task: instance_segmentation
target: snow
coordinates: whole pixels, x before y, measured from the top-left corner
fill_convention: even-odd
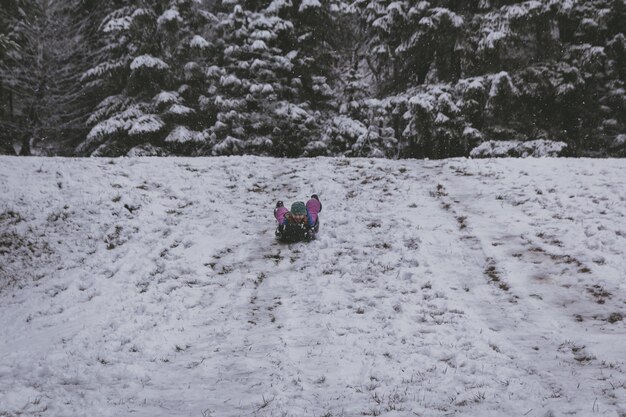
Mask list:
[[[513,94],[518,94],[518,91],[513,82],[509,74],[505,71],[501,71],[493,76],[492,81],[491,88],[489,94],[489,99],[493,99],[499,95],[502,90],[513,92]]]
[[[470,93],[479,94],[486,90],[485,89],[485,85],[483,83],[483,77],[478,77],[476,78],[471,78],[460,80],[457,85],[465,95],[466,94]]]
[[[138,117],[136,120],[133,120],[128,132],[130,136],[146,134],[147,133],[154,133],[160,131],[164,126],[163,121],[156,115],[149,114]]]
[[[366,99],[365,101],[364,99],[364,104],[369,108],[379,108],[384,106],[383,101],[382,101],[378,99]]]
[[[183,95],[183,96],[187,94],[191,88],[188,84],[181,84],[178,89],[177,92],[178,94]]]
[[[182,18],[180,15],[179,11],[176,9],[168,9],[157,19],[157,23],[160,25],[167,23],[173,22],[174,21],[178,22],[182,22]]]
[[[526,142],[512,140],[510,141],[488,141],[484,142],[475,148],[470,152],[470,156],[476,158],[499,157],[510,157],[512,156],[525,158],[526,157],[550,157],[559,156],[563,150],[567,147],[566,143],[557,141],[539,140],[526,141]]]
[[[437,7],[432,9],[433,17],[439,22],[445,18],[443,17],[447,18],[454,28],[459,28],[463,26],[464,22],[463,17],[453,12],[446,8]]]
[[[372,27],[380,29],[386,33],[390,33],[392,26],[391,16],[385,15],[383,15],[372,22]],[[379,45],[376,49],[380,51],[380,47]]]
[[[541,2],[534,0],[524,2],[519,5],[515,5],[507,6],[503,7],[504,17],[511,20],[526,18],[530,13],[543,9]]]
[[[140,68],[154,68],[162,70],[164,69],[168,69],[169,65],[160,59],[146,54],[147,55],[142,55],[135,58],[132,62],[130,66],[131,70],[134,70]]]
[[[99,64],[95,67],[88,70],[81,76],[81,82],[96,78],[99,78],[114,71],[127,66],[128,62],[124,59],[114,61],[106,62]]]
[[[463,131],[462,137],[472,140],[478,140],[482,138],[482,135],[480,131],[472,127],[468,126],[466,126]]]
[[[325,151],[327,148],[327,144],[322,141],[314,141],[307,143],[304,150],[310,153],[312,152],[316,152]]]
[[[584,65],[589,66],[593,65],[599,62],[603,62],[606,58],[605,48],[601,46],[593,46],[586,44],[578,47],[571,48],[574,50],[581,50],[582,54],[581,58]]]
[[[81,152],[86,150],[94,144],[109,136],[113,135],[121,131],[127,131],[130,136],[158,132],[165,125],[158,116],[151,114],[144,114],[143,110],[138,106],[131,106],[131,107],[95,125],[90,131],[85,142],[83,142],[79,148]]]
[[[279,116],[285,117],[295,121],[302,121],[306,120],[309,116],[309,114],[306,110],[299,106],[288,102],[279,102],[274,110],[274,113]]]
[[[359,121],[353,119],[346,116],[338,116],[333,119],[333,124],[338,130],[341,135],[345,135],[352,138],[359,138],[364,137],[368,134],[367,128],[364,124]]]
[[[205,74],[207,77],[211,78],[215,78],[220,76],[224,74],[224,70],[221,68],[217,66],[211,66],[206,69]]]
[[[556,87],[556,95],[561,97],[566,96],[576,91],[576,86],[570,83],[563,83],[565,84],[561,84]]]
[[[194,48],[203,49],[204,49],[210,46],[209,42],[206,39],[199,35],[194,35],[192,39],[190,41],[190,47]]]
[[[150,11],[144,8],[138,8],[136,9],[135,9],[131,16],[134,19],[145,16],[149,16],[151,15]]]
[[[424,27],[424,29],[433,29],[435,25],[433,20],[432,17],[422,17],[417,25]]]
[[[442,92],[437,98],[437,102],[438,108],[443,108],[448,112],[452,114],[458,114],[462,111],[456,104],[453,100],[452,94],[446,92]]]
[[[389,50],[387,45],[379,45],[373,48],[372,49],[372,54],[379,55],[385,55],[389,54]]]
[[[240,139],[231,136],[227,136],[224,140],[214,146],[212,150],[214,154],[219,155],[225,153],[233,153],[245,149],[245,142]]]
[[[584,28],[596,28],[599,26],[597,21],[593,19],[589,18],[583,18],[580,23],[580,26]]]
[[[267,50],[268,48],[266,44],[263,40],[257,39],[252,42],[251,47],[252,50],[255,51]]]
[[[111,19],[105,24],[102,30],[105,33],[115,32],[129,29],[133,19],[129,16],[123,16],[125,17]]]
[[[80,146],[86,149],[88,147],[100,137],[112,135],[123,130],[127,131],[131,129],[133,124],[136,120],[144,115],[143,111],[138,105],[133,105],[121,112],[116,114],[109,118],[94,125],[87,136],[87,140]],[[113,100],[110,104],[114,104]],[[109,105],[108,101],[105,105]]]
[[[294,26],[292,22],[282,19],[278,19],[274,22],[273,26],[275,32],[280,32],[293,30]]]
[[[547,6],[552,7],[556,6],[560,14],[569,14],[574,6],[574,4],[572,0],[550,0],[549,5]]]
[[[242,84],[241,80],[235,75],[233,74],[228,74],[230,75],[222,76],[220,78],[220,85],[225,86],[238,86]]]
[[[109,116],[114,112],[119,110],[128,104],[128,100],[125,96],[121,95],[114,95],[106,98],[100,102],[97,106],[96,110],[91,114],[87,120],[86,125],[94,125],[105,117]]]
[[[250,65],[250,69],[254,71],[258,71],[259,70],[267,67],[268,66],[268,62],[264,60],[256,59],[254,59],[252,63]]]
[[[507,37],[507,33],[500,31],[496,30],[492,31],[493,30],[487,30],[487,35],[480,40],[479,45],[479,50],[486,50],[484,49],[490,50],[495,49],[499,42]]]
[[[323,415],[440,416],[622,416],[626,411],[625,324],[626,271],[626,161],[618,159],[512,159],[427,161],[326,158],[291,160],[252,157],[79,159],[0,157],[0,415],[75,416],[319,416]],[[324,203],[318,239],[307,244],[280,245],[275,241],[272,211],[276,200],[304,200],[315,191]]]
[[[321,8],[322,6],[319,0],[302,0],[302,1],[299,8],[299,12],[302,12],[308,9],[317,8]]]
[[[158,106],[163,104],[180,103],[180,97],[178,93],[173,91],[162,91],[156,95],[153,99],[154,104]]]
[[[422,109],[427,113],[432,112],[435,107],[435,97],[429,94],[423,93],[419,93],[409,99],[409,104],[414,107],[418,107]]]
[[[219,95],[214,98],[213,103],[221,109],[240,109],[244,107],[246,103],[246,99],[230,99]]]
[[[281,0],[272,0],[272,1],[265,10],[269,13],[277,13],[284,8],[291,6],[291,1]]]
[[[202,132],[193,131],[184,126],[177,126],[169,133],[164,142],[184,143],[191,142],[200,142],[205,140],[205,137]]]
[[[167,111],[168,113],[178,115],[188,115],[195,112],[196,111],[192,108],[179,104],[172,104]]]
[[[277,35],[270,31],[266,30],[257,30],[252,33],[251,38],[256,39],[261,39],[259,40],[267,41],[275,39]]]
[[[439,112],[436,117],[435,120],[435,124],[442,125],[446,124],[450,119],[449,117],[448,117],[444,114],[440,112]]]
[[[131,157],[159,156],[165,156],[168,154],[164,150],[151,144],[147,143],[132,148],[127,154],[126,156]]]
[[[386,12],[389,13],[395,13],[400,16],[404,18],[406,18],[406,14],[404,10],[405,6],[407,5],[403,2],[397,1],[392,1],[386,8]]]
[[[419,1],[416,6],[416,8],[420,13],[423,12],[424,12],[431,6],[429,2],[427,1]]]
[[[199,79],[204,77],[203,71],[204,67],[194,61],[188,61],[184,66],[184,70],[185,80],[190,81]]]
[[[239,49],[232,45],[231,45],[227,47],[226,47],[224,51],[224,55],[228,56],[233,54]]]
[[[250,140],[250,142],[249,142],[251,146],[260,147],[271,147],[273,143],[271,139],[265,136],[259,136]]]

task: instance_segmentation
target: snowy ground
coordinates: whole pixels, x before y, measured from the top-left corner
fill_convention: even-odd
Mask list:
[[[626,416],[626,164],[625,160],[576,160],[570,159],[406,161],[342,159],[279,160],[249,157],[204,159],[23,159],[2,157],[0,161],[0,416],[417,416]],[[319,193],[324,206],[319,240],[306,244],[280,245],[274,239],[272,210],[275,200],[304,199],[313,192]]]

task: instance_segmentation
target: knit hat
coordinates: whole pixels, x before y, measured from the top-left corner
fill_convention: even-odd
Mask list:
[[[306,213],[306,207],[304,203],[305,202],[296,202],[292,204],[291,209],[291,213],[295,215],[305,215]]]

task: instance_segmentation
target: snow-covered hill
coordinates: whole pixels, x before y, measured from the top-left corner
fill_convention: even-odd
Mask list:
[[[199,159],[17,159],[0,157],[0,416],[443,416],[626,416],[626,160],[570,160],[572,159],[405,161],[346,159],[281,160],[250,157]],[[305,244],[282,245],[275,242],[272,210],[276,200],[303,200],[316,191],[324,204],[318,240]]]

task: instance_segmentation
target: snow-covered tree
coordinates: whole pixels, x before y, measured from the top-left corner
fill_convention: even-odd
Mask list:
[[[10,87],[11,80],[6,75],[7,62],[7,57],[11,52],[19,49],[19,45],[12,38],[12,34],[14,25],[18,11],[17,2],[13,1],[5,1],[0,12],[0,72],[0,121],[4,127],[7,122],[13,117],[14,112],[13,93]],[[5,153],[10,154],[14,153],[13,144],[13,138],[6,128],[0,132],[0,153]]]
[[[84,134],[84,124],[90,101],[87,91],[81,89],[78,79],[82,69],[86,68],[93,56],[89,48],[90,24],[90,6],[80,1],[57,2],[49,0],[30,0],[21,2],[9,24],[13,41],[17,46],[8,54],[1,69],[3,90],[7,91],[10,101],[6,118],[2,121],[4,133],[10,135],[13,141],[18,140],[21,154],[63,154],[68,145]]]
[[[564,140],[571,145],[568,149],[575,153],[603,149],[624,131],[623,102],[624,59],[623,24],[626,8],[622,0],[570,1],[470,1],[358,0],[353,4],[358,11],[364,33],[363,42],[369,72],[360,72],[360,80],[374,79],[378,98],[408,103],[405,119],[396,119],[391,113],[386,116],[399,134],[401,155],[422,156],[448,156],[467,152],[477,141],[492,139],[514,139],[523,140],[543,138]],[[459,111],[440,111],[437,90],[445,91]],[[366,126],[366,115],[354,113],[354,109],[363,109],[367,97],[342,108]]]
[[[207,68],[208,95],[204,100],[204,111],[213,115],[213,124],[208,130],[210,141],[204,152],[212,154],[227,154],[253,152],[268,153],[272,146],[273,112],[272,104],[278,102],[280,97],[288,96],[296,88],[290,85],[289,74],[293,66],[290,56],[285,57],[275,45],[282,32],[294,29],[291,24],[275,16],[270,18],[263,13],[245,9],[237,3],[230,12],[219,15],[219,22],[214,36],[218,50],[216,64]]]
[[[410,157],[466,155],[482,141],[547,139],[567,142],[567,151],[574,155],[620,153],[626,133],[626,44],[624,0],[470,0],[134,0],[103,2],[88,0],[4,0],[0,12],[0,150],[12,153],[14,144],[23,153],[68,153],[68,148],[81,155],[168,154],[212,155],[250,153],[281,156],[324,155]]]
[[[204,64],[211,45],[206,38],[207,26],[214,21],[214,16],[202,8],[198,2],[193,0],[156,0],[151,2],[133,1],[127,2],[125,6],[112,10],[100,23],[99,29],[105,39],[102,48],[104,55],[102,60],[83,74],[82,80],[85,85],[97,86],[102,92],[102,100],[88,121],[91,131],[77,149],[80,154],[113,155],[124,154],[135,146],[145,143],[189,150],[190,144],[204,142],[206,138],[201,132],[204,119],[198,115],[204,98]],[[191,133],[182,135],[184,128]]]
[[[274,0],[265,3],[228,1],[222,3],[213,35],[217,50],[215,64],[207,68],[208,96],[203,100],[205,113],[214,115],[213,124],[207,131],[209,143],[202,152],[210,154],[228,154],[249,152],[285,156],[299,156],[305,152],[305,145],[314,139],[319,130],[320,115],[334,95],[329,78],[332,68],[328,57],[331,49],[328,27],[331,9],[330,4],[310,0],[298,2]]]

